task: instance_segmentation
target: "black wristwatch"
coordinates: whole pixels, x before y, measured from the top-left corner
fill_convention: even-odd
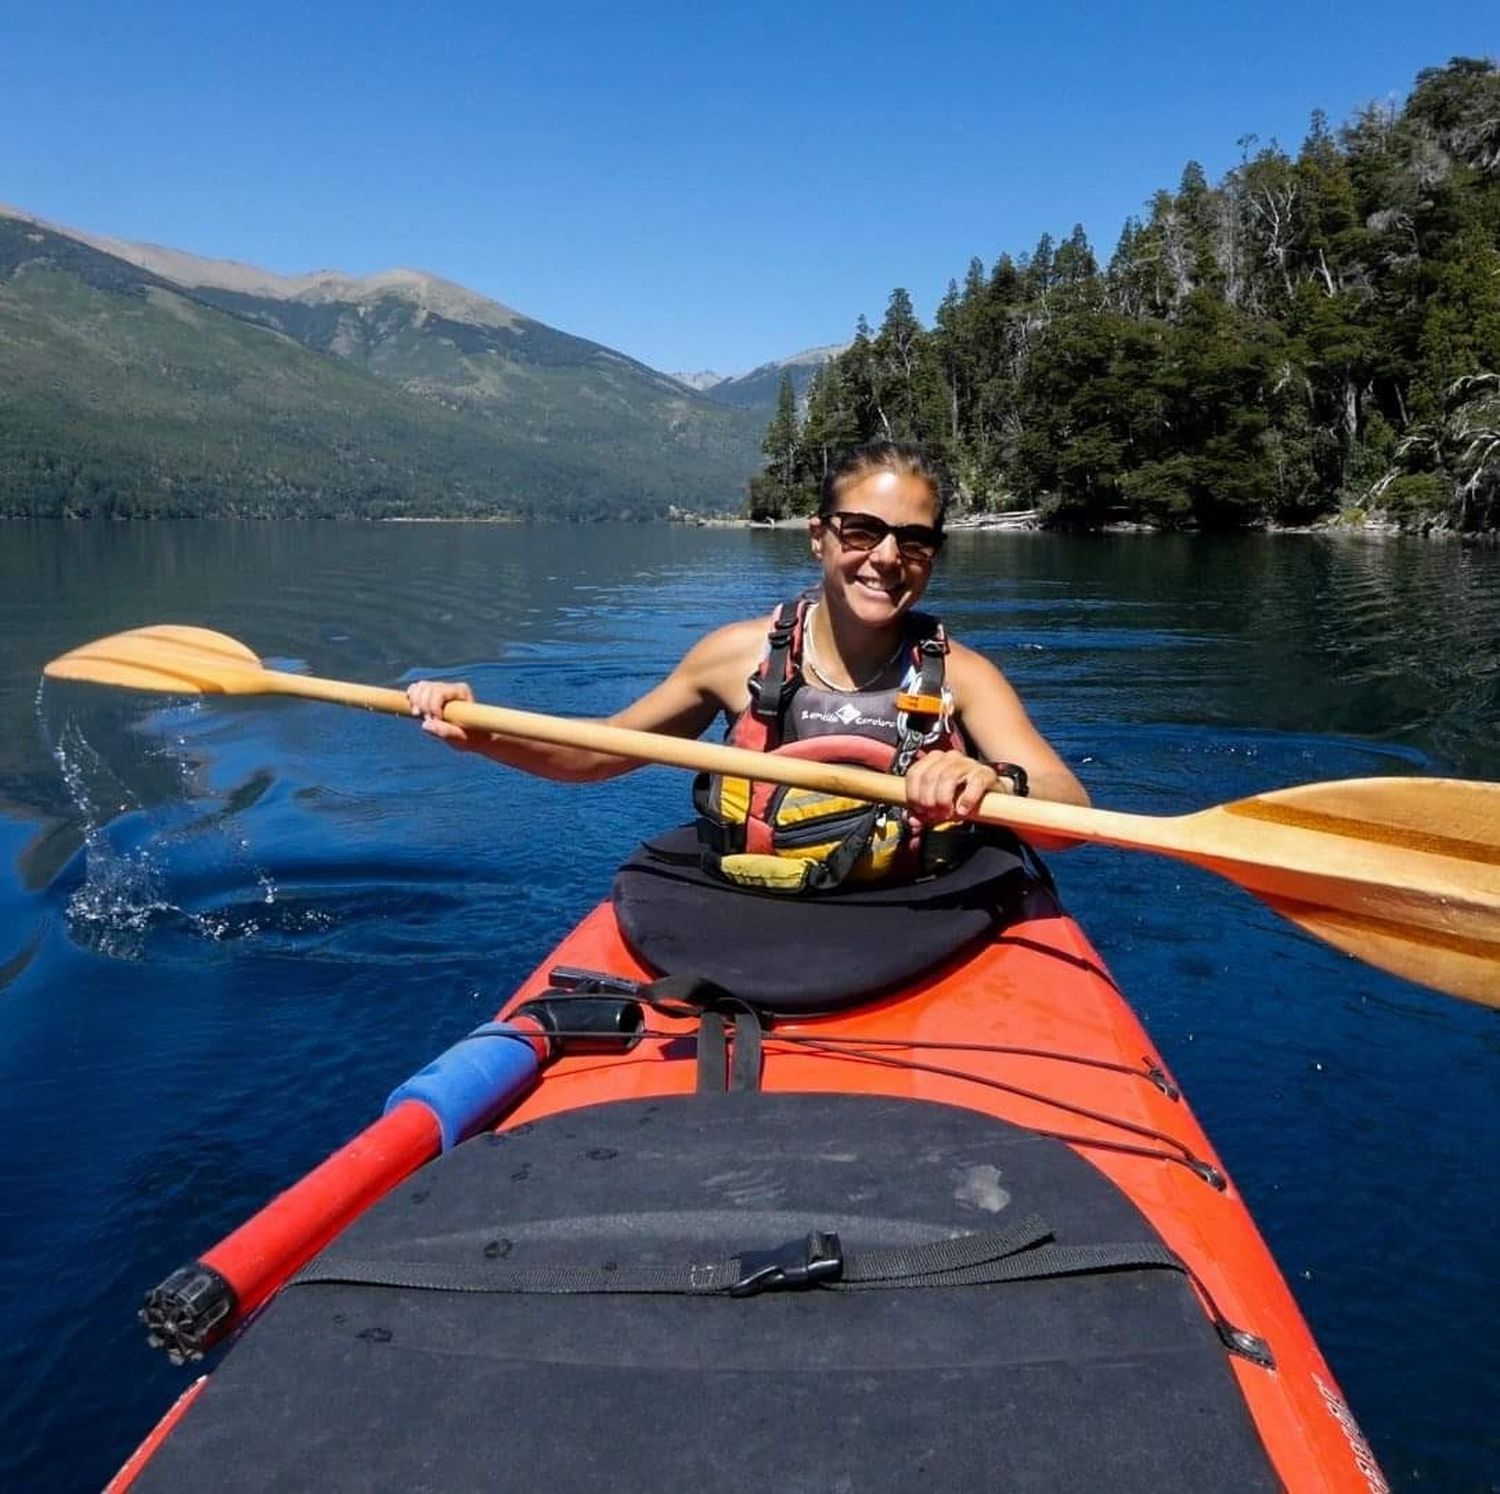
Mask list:
[[[1017,797],[1027,797],[1029,793],[1029,782],[1026,770],[1017,763],[997,761],[988,764],[999,777],[1009,779],[1012,785],[1012,794]]]

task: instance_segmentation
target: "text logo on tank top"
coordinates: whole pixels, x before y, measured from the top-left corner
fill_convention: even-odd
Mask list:
[[[789,715],[792,730],[788,735],[795,740],[805,740],[822,736],[846,734],[865,736],[894,744],[898,733],[893,691],[861,692],[851,695],[826,691],[804,684],[797,692]]]

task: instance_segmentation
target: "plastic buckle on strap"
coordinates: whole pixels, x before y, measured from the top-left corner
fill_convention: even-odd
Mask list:
[[[603,972],[568,966],[555,966],[548,973],[547,978],[550,986],[561,991],[594,994],[611,994],[634,996],[640,993],[643,982]]]
[[[758,1294],[765,1290],[806,1288],[837,1278],[842,1274],[844,1263],[839,1235],[834,1232],[814,1231],[804,1238],[770,1250],[742,1251],[737,1257],[741,1278],[728,1290],[731,1297],[744,1297]]]
[[[768,721],[777,721],[787,706],[793,693],[800,687],[802,680],[800,669],[794,669],[788,674],[786,666],[786,653],[772,655],[767,673],[763,676],[752,676],[748,683],[751,698],[750,709],[757,718]]]

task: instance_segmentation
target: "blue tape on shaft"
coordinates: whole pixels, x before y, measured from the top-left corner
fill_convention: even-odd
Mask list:
[[[390,1093],[384,1109],[387,1114],[406,1100],[417,1100],[429,1109],[439,1123],[443,1153],[472,1134],[530,1087],[541,1067],[530,1038],[505,1023],[489,1022],[478,1027]]]

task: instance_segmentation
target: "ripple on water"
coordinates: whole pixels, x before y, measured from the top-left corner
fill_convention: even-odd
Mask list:
[[[14,1438],[0,1454],[0,1483],[95,1489],[182,1383],[143,1354],[132,1325],[139,1292],[356,1131],[410,1071],[492,1010],[598,896],[638,832],[685,818],[687,778],[661,770],[586,789],[540,784],[440,750],[409,723],[302,702],[217,700],[188,705],[52,686],[44,716],[73,716],[114,776],[92,764],[63,789],[40,747],[16,740],[0,785],[25,803],[21,882],[0,901],[30,956],[4,990],[0,1096],[12,1210],[0,1234],[19,1267],[0,1339],[0,1384]],[[1193,1100],[1282,1263],[1360,1417],[1395,1476],[1441,1488],[1481,1487],[1497,1364],[1496,1171],[1488,1167],[1498,1036],[1490,1013],[1458,1006],[1361,966],[1294,930],[1227,881],[1150,856],[1085,849],[1053,858],[1062,889]],[[1171,814],[1301,781],[1424,771],[1500,778],[1500,556],[1441,546],[1359,546],[1309,540],[954,538],[930,599],[957,637],[995,658],[1102,805]],[[433,673],[473,678],[481,698],[573,714],[608,710],[650,684],[709,626],[766,612],[809,580],[805,536],[639,527],[554,531],[513,526],[47,526],[21,579],[24,624],[0,628],[20,721],[42,656],[143,619],[139,608],[224,629],[272,660],[303,661],[314,674],[386,684]],[[129,958],[85,946],[99,929]]]

